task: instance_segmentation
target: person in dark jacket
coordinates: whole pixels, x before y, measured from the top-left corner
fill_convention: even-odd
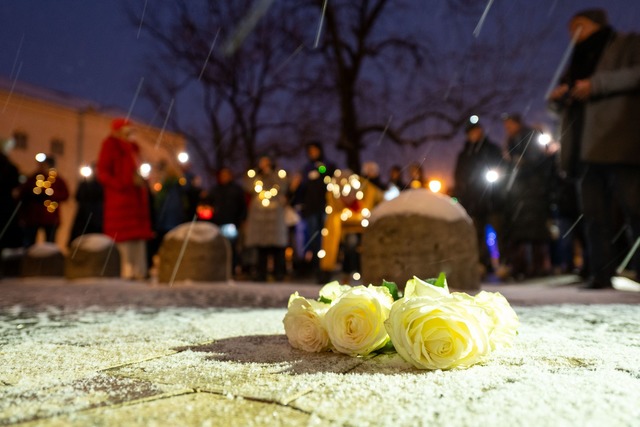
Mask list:
[[[321,142],[313,141],[306,144],[306,152],[308,160],[302,170],[301,184],[296,188],[294,182],[292,190],[295,191],[293,205],[300,205],[301,216],[305,226],[304,241],[304,259],[310,266],[314,274],[321,276],[317,254],[322,246],[322,239],[321,232],[325,222],[326,196],[326,177],[332,177],[336,169],[334,164],[326,159]]]
[[[38,162],[37,169],[20,188],[20,198],[22,202],[20,218],[23,227],[24,239],[24,248],[35,244],[38,230],[43,229],[45,233],[45,241],[53,243],[56,239],[56,233],[61,221],[60,216],[60,204],[68,199],[69,195],[66,183],[55,168],[55,159],[51,156],[46,156],[43,162]]]
[[[485,236],[485,228],[490,224],[496,231],[498,236],[502,237],[502,220],[501,222],[503,195],[503,187],[505,172],[505,166],[500,148],[488,139],[482,126],[477,122],[468,124],[465,129],[466,141],[462,150],[458,155],[454,172],[455,186],[455,196],[473,220],[477,235],[480,261],[486,271],[491,271],[493,267]]]
[[[98,182],[95,171],[95,164],[91,167],[87,166],[87,175],[79,182],[75,196],[77,207],[76,213],[72,227],[68,244],[83,234],[94,233],[102,233],[103,229],[103,198],[104,198],[102,185]]]
[[[640,109],[640,34],[621,34],[610,27],[606,11],[600,9],[588,9],[576,13],[569,22],[569,30],[576,45],[564,76],[559,84],[550,94],[551,107],[560,113],[562,118],[561,141],[561,166],[570,176],[578,178],[590,265],[591,277],[585,287],[591,289],[611,288],[611,279],[624,255],[613,252],[611,243],[615,234],[612,205],[617,202],[624,213],[631,231],[632,244],[640,239],[640,136],[640,121],[637,116]],[[637,280],[640,276],[640,257],[637,253],[634,262]]]
[[[546,148],[539,143],[540,132],[525,125],[518,114],[503,116],[504,127],[508,138],[507,142],[508,156],[510,160],[510,172],[506,183],[505,224],[505,236],[508,256],[507,261],[511,269],[512,276],[519,278],[547,275],[550,269],[549,246],[551,239],[549,224],[551,217],[551,186],[553,174],[553,158],[546,153]]]
[[[0,279],[3,274],[3,262],[2,253],[5,248],[17,248],[22,246],[22,238],[17,220],[17,216],[18,202],[14,196],[19,186],[19,172],[17,168],[10,160],[7,155],[13,146],[13,141],[9,139],[0,139]]]
[[[204,201],[213,207],[213,215],[211,221],[221,228],[223,234],[230,241],[232,249],[233,267],[236,272],[240,264],[240,260],[238,244],[240,231],[247,216],[247,205],[245,193],[242,187],[234,181],[233,172],[228,167],[223,167],[218,171],[217,183],[206,196]]]

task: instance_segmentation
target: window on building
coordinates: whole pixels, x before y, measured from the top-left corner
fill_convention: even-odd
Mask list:
[[[64,153],[64,141],[63,141],[59,139],[52,139],[51,141],[50,150],[51,154],[59,156],[62,156]]]
[[[28,137],[26,133],[22,132],[14,132],[13,137],[15,144],[14,149],[21,150],[27,150],[28,141]]]

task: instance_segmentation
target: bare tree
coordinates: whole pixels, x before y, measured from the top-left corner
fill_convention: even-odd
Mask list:
[[[303,87],[303,95],[313,94],[325,111],[338,111],[337,115],[317,113],[318,122],[326,129],[334,129],[338,148],[345,151],[349,168],[359,170],[361,153],[367,146],[384,139],[399,145],[419,146],[426,143],[448,141],[458,136],[469,116],[476,113],[495,118],[518,98],[530,97],[539,86],[541,75],[535,68],[535,52],[531,48],[542,44],[547,28],[522,29],[517,22],[511,22],[508,9],[487,10],[485,4],[467,0],[451,0],[436,6],[396,0],[362,0],[340,1],[308,0],[304,5],[316,14],[310,16],[318,22],[324,9],[322,33],[317,48],[307,50],[303,53],[312,59],[320,57],[315,74],[305,72],[312,80],[308,87]],[[473,37],[473,31],[484,11],[491,12],[483,30],[488,36]],[[421,13],[433,20],[421,26],[417,17]]]
[[[272,5],[270,1],[235,0],[231,2],[215,2],[178,0],[157,3],[143,15],[130,12],[131,20],[147,34],[157,47],[147,60],[147,69],[152,71],[145,82],[143,93],[160,111],[172,128],[186,135],[206,168],[212,171],[233,162],[241,161],[247,165],[255,163],[259,149],[268,150],[270,131],[294,126],[286,117],[277,113],[283,106],[288,88],[286,76],[279,68],[289,55],[291,39],[286,36],[294,31],[293,24],[284,11],[285,5]],[[278,149],[285,152],[286,143],[279,141]]]

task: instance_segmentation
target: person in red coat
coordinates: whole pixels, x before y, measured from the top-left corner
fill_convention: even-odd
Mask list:
[[[23,228],[24,248],[35,244],[39,228],[45,231],[45,240],[54,244],[57,230],[60,224],[60,203],[67,200],[69,196],[68,187],[63,179],[55,168],[55,159],[48,155],[43,161],[38,163],[37,169],[25,182],[20,189],[20,199],[22,203],[22,208],[20,216],[20,221]]]
[[[148,190],[146,183],[139,173],[139,147],[130,139],[133,132],[132,124],[126,119],[114,119],[111,125],[111,134],[103,141],[97,163],[98,178],[104,189],[104,216],[103,231],[115,241],[119,250],[121,259],[121,276],[128,279],[143,279],[147,277],[146,241],[153,237],[151,226]]]

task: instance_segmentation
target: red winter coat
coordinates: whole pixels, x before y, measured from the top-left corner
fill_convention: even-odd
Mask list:
[[[148,191],[146,185],[138,185],[135,181],[138,174],[138,148],[136,144],[111,136],[103,141],[98,160],[97,167],[98,178],[104,189],[104,217],[103,232],[118,242],[153,238],[153,233],[151,227]]]

